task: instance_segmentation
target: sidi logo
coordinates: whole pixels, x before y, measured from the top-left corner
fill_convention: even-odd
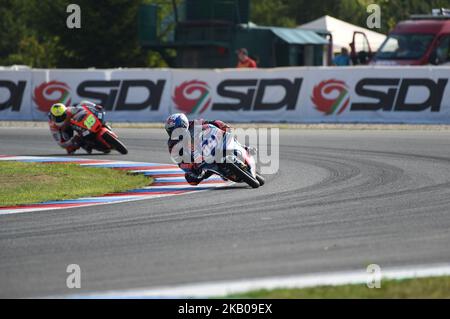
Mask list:
[[[66,83],[57,81],[43,82],[34,89],[33,100],[36,104],[39,111],[47,113],[50,109],[51,106],[55,103],[63,103],[67,105],[71,103],[70,92],[70,87]]]
[[[211,105],[210,89],[206,82],[195,80],[191,81],[186,81],[181,84],[175,88],[174,93],[172,99],[176,106],[176,108],[186,114],[202,113]]]
[[[372,102],[352,102],[351,111],[376,111],[380,110],[387,111],[403,111],[416,112],[423,111],[428,109],[432,112],[439,112],[441,105],[443,96],[448,80],[444,78],[436,81],[428,78],[410,78],[406,79],[394,78],[364,78],[359,81],[355,88],[355,93],[359,96],[366,97],[376,101]],[[428,97],[423,100],[419,100],[411,96],[419,87],[428,92]]]
[[[327,115],[334,114],[340,114],[350,105],[350,111],[376,111],[409,112],[418,112],[429,110],[432,112],[439,112],[441,107],[443,96],[449,79],[444,78],[435,80],[427,78],[409,78],[405,79],[397,78],[362,78],[355,86],[353,95],[350,99],[350,90],[346,83],[340,80],[333,79],[325,80],[314,86],[313,92],[311,98],[316,110]]]
[[[4,110],[9,109],[14,112],[19,112],[22,102],[24,93],[26,86],[26,81],[21,81],[15,82],[7,80],[0,80],[0,111]]]
[[[330,79],[321,82],[313,88],[313,93],[311,99],[315,106],[317,110],[327,115],[336,114],[340,114],[346,109],[350,102],[349,91],[348,87],[344,81],[334,79]]]
[[[137,111],[146,109],[150,106],[150,110],[154,111],[158,110],[166,81],[164,80],[153,81],[149,80],[129,79],[131,80],[88,80],[80,83],[77,89],[77,94],[82,98],[90,100],[97,101],[100,105],[104,106],[105,110],[126,111]],[[127,102],[127,97],[131,97],[130,90],[137,89],[145,92],[144,97],[141,102]]]
[[[215,111],[268,111],[281,109],[294,110],[296,106],[303,79],[301,78],[289,79],[276,78],[272,79],[231,79],[225,80],[219,83],[216,90],[217,97],[227,98],[227,102],[218,102],[212,103],[211,89],[206,82],[196,80],[186,81],[176,87],[173,94],[172,99],[175,104],[177,109],[187,114],[198,113],[203,113],[212,105],[210,110]],[[279,100],[273,100],[274,95]],[[272,99],[269,102],[268,98]]]
[[[235,79],[225,80],[220,83],[217,88],[217,94],[222,97],[234,100],[234,102],[217,102],[212,105],[212,110],[217,111],[236,111],[240,110],[247,111],[267,111],[276,110],[284,108],[287,110],[294,110],[296,106],[303,79],[301,78],[296,78],[292,80],[281,78],[274,78],[272,79]],[[281,89],[283,93],[281,98],[277,101],[268,101],[264,99],[272,95],[273,89]]]

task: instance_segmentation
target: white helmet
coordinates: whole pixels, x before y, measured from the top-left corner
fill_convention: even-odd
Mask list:
[[[166,132],[171,136],[173,130],[178,128],[182,128],[186,130],[189,128],[189,121],[186,115],[182,113],[177,113],[170,115],[167,119],[165,125]]]

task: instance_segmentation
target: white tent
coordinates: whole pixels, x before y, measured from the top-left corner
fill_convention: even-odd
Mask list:
[[[363,32],[367,37],[372,51],[376,51],[386,38],[386,35],[363,28],[346,22],[327,15],[297,27],[297,28],[319,31],[327,31],[331,33],[333,38],[333,52],[339,51],[343,47],[350,49],[349,45],[352,41],[354,32],[356,31]],[[356,51],[363,50],[365,42],[361,35],[357,35],[355,41]]]

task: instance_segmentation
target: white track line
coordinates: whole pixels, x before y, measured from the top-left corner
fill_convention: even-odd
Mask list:
[[[231,281],[223,281],[199,283],[171,286],[124,290],[111,291],[73,295],[69,295],[68,298],[194,298],[217,297],[225,296],[231,294],[242,293],[255,290],[266,289],[289,288],[301,288],[328,285],[358,284],[367,282],[373,275],[367,273],[365,269],[358,271],[350,271],[330,273],[320,273],[304,275],[277,277],[272,277]],[[446,275],[450,275],[450,263],[448,264],[439,264],[411,266],[381,269],[381,274],[383,279],[400,279],[441,276]]]

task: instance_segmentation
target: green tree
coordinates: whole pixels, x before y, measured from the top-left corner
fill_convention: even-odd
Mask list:
[[[141,49],[138,41],[137,20],[140,3],[153,3],[159,5],[160,32],[162,39],[167,39],[174,29],[174,20],[171,0],[77,0],[76,2],[81,8],[81,29],[67,29],[66,22],[68,15],[66,8],[73,0],[0,0],[0,65],[25,64],[34,67],[99,67],[152,67],[167,66],[160,54],[166,58],[174,57],[174,52],[169,50],[154,51]],[[313,0],[251,0],[251,20],[260,25],[294,27],[325,15],[329,15],[360,26],[365,27],[368,14],[365,8],[372,3],[379,4],[382,11],[380,32],[387,33],[401,20],[406,19],[412,13],[430,13],[432,8],[450,7],[450,0]],[[179,4],[184,0],[175,0]]]
[[[66,21],[69,14],[66,11],[67,5],[73,2],[69,0],[0,0],[0,65],[17,64],[24,64],[34,67],[73,67],[77,68],[92,67],[133,67],[162,66],[166,65],[159,53],[142,49],[138,43],[137,24],[138,9],[140,4],[144,2],[161,3],[161,17],[172,11],[171,2],[166,0],[147,1],[139,0],[78,0],[77,4],[81,7],[81,29],[67,29]],[[169,30],[162,30],[166,35]]]
[[[40,33],[45,36],[58,36],[59,44],[64,48],[57,62],[57,67],[85,67],[138,66],[144,66],[146,61],[144,52],[140,50],[137,38],[137,11],[141,0],[100,0],[96,1],[80,0],[76,3],[81,7],[81,28],[69,29],[66,25],[67,14],[66,9],[71,0],[55,0],[51,1],[42,1],[34,19],[35,25],[39,27]]]
[[[412,14],[430,14],[432,8],[450,8],[450,0],[430,0],[426,1],[420,0],[316,0],[312,1],[308,0],[264,0],[264,1],[251,1],[252,17],[252,21],[258,24],[265,25],[271,25],[290,26],[303,24],[328,14],[329,15],[347,22],[361,26],[366,28],[366,20],[368,16],[367,10],[367,6],[372,3],[379,4],[381,9],[381,27],[380,32],[385,33],[389,32],[399,21],[406,19]]]
[[[289,27],[295,27],[296,23],[295,18],[289,11],[290,7],[287,1],[279,0],[273,0],[269,1],[251,1],[251,18],[252,22],[262,25],[278,26]]]

